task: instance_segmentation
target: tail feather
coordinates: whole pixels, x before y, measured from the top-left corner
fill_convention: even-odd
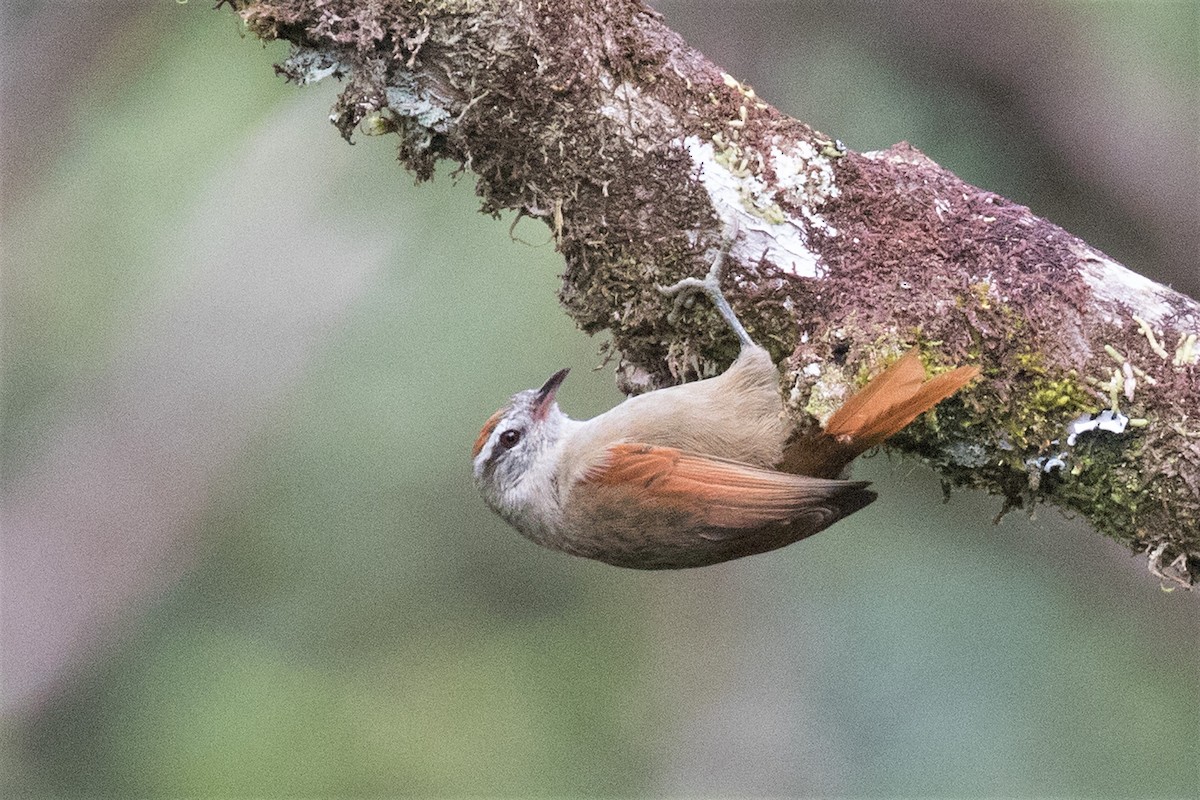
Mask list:
[[[915,347],[852,395],[828,420],[824,427],[826,433],[833,436],[847,436],[858,438],[876,422],[879,417],[896,403],[913,396],[918,392],[926,376]]]
[[[828,420],[820,438],[792,442],[779,468],[784,470],[824,477],[837,476],[851,460],[902,430],[918,416],[959,390],[980,373],[977,367],[961,367],[928,380],[915,347],[848,399]]]

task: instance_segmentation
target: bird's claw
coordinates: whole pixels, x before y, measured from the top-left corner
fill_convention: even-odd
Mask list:
[[[700,292],[707,294],[720,314],[738,337],[742,346],[756,346],[730,306],[721,289],[721,281],[725,260],[733,245],[737,235],[736,229],[733,236],[724,241],[708,272],[704,278],[687,277],[669,286],[657,285],[658,290],[665,295],[675,299],[673,308],[667,318],[670,323],[675,323],[684,304],[690,300],[695,293]]]

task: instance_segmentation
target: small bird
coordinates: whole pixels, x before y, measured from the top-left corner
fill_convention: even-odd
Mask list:
[[[554,397],[569,370],[556,371],[541,388],[519,392],[485,423],[473,447],[474,480],[488,505],[529,539],[550,548],[628,568],[667,569],[699,567],[773,550],[815,534],[877,499],[866,482],[837,479],[856,456],[887,439],[976,377],[978,368],[962,367],[927,380],[915,347],[841,405],[818,434],[794,438],[780,392],[778,370],[767,352],[750,337],[720,290],[722,265],[733,240],[727,240],[704,279],[689,278],[659,289],[679,302],[697,290],[706,293],[741,343],[739,358],[720,376],[636,395],[591,420],[573,420],[560,411]]]

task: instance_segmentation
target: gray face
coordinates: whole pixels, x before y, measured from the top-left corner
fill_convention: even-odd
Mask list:
[[[474,475],[476,483],[492,507],[499,510],[498,501],[501,497],[512,494],[522,478],[536,459],[544,433],[534,416],[538,390],[527,390],[514,396],[509,405],[488,423],[491,429],[474,459]]]
[[[509,404],[491,417],[485,425],[476,443],[473,468],[475,482],[489,506],[511,520],[513,512],[519,512],[531,494],[525,483],[539,472],[537,467],[546,463],[545,457],[558,441],[563,417],[554,401],[554,394],[567,372],[563,370],[551,377],[542,388],[527,390],[514,395]]]

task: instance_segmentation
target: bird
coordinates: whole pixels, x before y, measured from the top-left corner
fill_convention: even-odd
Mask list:
[[[621,567],[652,570],[702,567],[773,550],[811,536],[876,500],[868,482],[844,479],[846,468],[858,455],[882,443],[980,374],[975,366],[963,366],[928,379],[915,347],[850,397],[815,434],[796,435],[783,404],[778,371],[768,352],[751,338],[721,290],[722,267],[737,232],[718,251],[705,278],[687,278],[659,290],[679,304],[695,293],[705,293],[740,341],[739,355],[723,374],[630,397],[608,411],[587,420],[574,420],[560,410],[555,395],[570,370],[556,371],[540,388],[518,392],[486,421],[473,446],[473,479],[488,506],[530,540],[552,549]]]

